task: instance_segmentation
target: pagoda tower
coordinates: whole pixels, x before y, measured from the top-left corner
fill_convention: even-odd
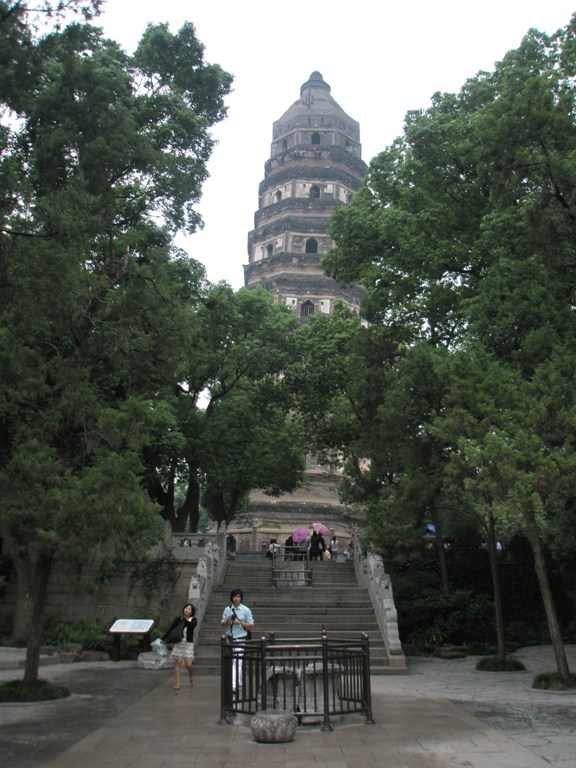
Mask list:
[[[245,287],[251,288],[261,285],[279,300],[287,304],[304,323],[318,313],[331,313],[335,300],[342,300],[354,311],[358,311],[364,295],[363,289],[357,286],[345,286],[325,275],[320,266],[323,255],[333,247],[334,242],[327,234],[334,209],[347,203],[360,186],[367,167],[362,160],[359,124],[345,113],[331,95],[331,88],[316,70],[301,87],[299,99],[274,123],[270,159],[266,162],[264,179],[259,186],[259,203],[254,219],[254,228],[248,235],[248,264],[244,266]]]
[[[331,95],[331,88],[316,70],[300,88],[300,97],[274,124],[270,158],[265,165],[265,176],[259,187],[259,205],[254,218],[254,228],[248,235],[249,263],[244,266],[245,287],[252,288],[260,285],[294,310],[302,322],[308,322],[315,314],[332,312],[335,301],[341,300],[357,313],[364,296],[364,289],[358,286],[345,286],[324,274],[320,266],[321,259],[335,244],[328,234],[332,214],[336,207],[345,205],[360,187],[368,166],[362,161],[359,124],[345,113]],[[252,491],[246,511],[237,515],[228,527],[239,557],[259,553],[272,539],[282,544],[295,528],[320,520],[346,544],[354,529],[355,522],[346,506],[339,500],[338,489],[339,478],[309,455],[303,485],[295,491],[273,499],[261,491]]]

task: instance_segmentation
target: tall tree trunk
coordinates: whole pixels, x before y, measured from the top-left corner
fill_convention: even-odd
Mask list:
[[[488,516],[488,548],[493,591],[495,622],[497,641],[497,657],[502,660],[506,659],[506,652],[502,603],[500,576],[500,571],[498,561],[498,557],[497,544],[493,514],[491,509]]]
[[[432,505],[430,509],[432,519],[435,529],[435,540],[441,576],[442,589],[445,594],[450,593],[450,587],[444,542],[441,522],[439,514],[435,505]]]
[[[183,506],[179,511],[189,523],[188,530],[194,533],[198,531],[200,516],[200,489],[198,479],[199,468],[197,462],[188,461],[188,484],[186,496]]]
[[[558,672],[565,682],[569,683],[570,672],[562,639],[560,627],[550,586],[545,558],[533,511],[530,507],[525,507],[522,512],[527,528],[527,535],[533,552],[535,569],[545,610],[550,637],[552,642]]]
[[[18,556],[14,558],[14,562],[17,576],[17,606],[12,635],[14,640],[26,641],[26,656],[24,676],[24,682],[35,682],[38,678],[40,655],[40,650],[43,634],[46,598],[52,563],[52,558],[40,555],[27,558]]]

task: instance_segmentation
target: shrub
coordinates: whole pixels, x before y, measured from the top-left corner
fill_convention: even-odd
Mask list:
[[[0,684],[0,702],[8,703],[11,702],[32,702],[53,700],[65,698],[70,695],[70,691],[65,687],[47,681],[39,680],[32,682],[25,682],[22,680],[12,680]]]
[[[84,650],[105,651],[110,643],[110,638],[107,634],[108,623],[98,619],[83,621],[68,621],[52,618],[47,621],[43,637],[43,644],[57,646],[73,643],[81,644]]]
[[[568,683],[557,671],[553,672],[539,673],[534,679],[532,687],[536,689],[558,691],[567,690],[576,688],[576,674],[569,674]]]
[[[479,660],[476,665],[476,670],[483,671],[525,671],[526,668],[524,664],[517,659],[510,657],[501,658],[496,656],[489,656]]]
[[[444,593],[434,589],[421,594],[408,605],[403,606],[405,622],[411,629],[405,641],[425,651],[431,651],[439,645],[449,642],[458,644],[486,640],[492,632],[492,620],[493,610],[491,602],[483,595],[469,590],[455,590],[449,593]]]

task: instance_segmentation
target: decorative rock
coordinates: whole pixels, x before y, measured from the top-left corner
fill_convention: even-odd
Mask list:
[[[262,743],[282,743],[292,741],[296,732],[297,722],[295,715],[291,712],[276,710],[256,711],[251,720],[251,730],[255,740]]]
[[[139,668],[156,670],[173,668],[175,663],[174,658],[170,656],[162,656],[155,652],[145,652],[139,654],[137,662]]]
[[[80,657],[80,661],[85,662],[91,662],[110,661],[110,655],[108,652],[96,651],[83,651]]]

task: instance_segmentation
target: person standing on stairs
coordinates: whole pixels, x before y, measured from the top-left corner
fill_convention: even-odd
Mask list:
[[[339,552],[339,541],[334,533],[330,542],[329,548],[330,550],[331,560],[337,561]]]
[[[225,628],[231,639],[232,643],[243,643],[249,638],[249,634],[254,626],[254,621],[252,613],[249,607],[243,604],[243,592],[239,589],[233,589],[230,594],[230,604],[224,610],[221,623]],[[232,678],[232,686],[234,692],[238,688],[242,688],[242,661],[241,657],[243,652],[242,644],[232,650],[237,655],[233,661]]]

